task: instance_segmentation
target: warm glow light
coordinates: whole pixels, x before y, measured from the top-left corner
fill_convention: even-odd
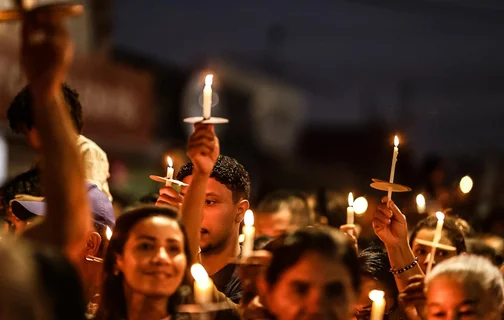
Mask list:
[[[200,283],[201,284],[209,283],[210,281],[208,274],[204,268],[201,264],[193,264],[191,268],[191,273],[196,282]]]
[[[370,300],[372,300],[374,302],[378,301],[384,298],[384,291],[378,290],[372,290],[371,292],[370,290],[369,296]]]
[[[397,135],[396,135],[394,139],[394,146],[397,147],[398,147],[399,143],[399,139]]]
[[[348,203],[349,207],[353,207],[354,205],[354,198],[352,192],[350,192],[348,196]]]
[[[245,226],[253,226],[254,224],[254,215],[252,210],[248,210],[245,212],[244,221]]]
[[[416,197],[416,203],[418,207],[425,207],[426,203],[425,197],[421,194],[418,194]]]
[[[436,212],[436,216],[438,220],[444,220],[445,216],[442,212]]]
[[[359,197],[356,199],[355,200],[353,205],[355,214],[362,214],[366,212],[368,208],[368,202],[366,198],[364,197]]]
[[[212,74],[208,74],[205,78],[205,85],[207,86],[211,86],[213,83],[213,76]]]
[[[111,229],[109,229],[111,228],[107,226],[106,231],[106,236],[108,240],[110,240],[112,236],[113,233]]]
[[[169,167],[173,167],[173,161],[171,157],[169,155],[167,158],[167,162]]]
[[[473,180],[468,176],[464,176],[461,180],[459,186],[462,193],[466,194],[470,192],[472,190],[473,186]]]
[[[244,235],[243,233],[239,235],[238,240],[239,243],[243,243],[245,239],[245,233]]]

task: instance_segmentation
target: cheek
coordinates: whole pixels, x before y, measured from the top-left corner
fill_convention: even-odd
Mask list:
[[[226,229],[230,227],[228,226],[234,222],[234,207],[224,204],[215,204],[217,205],[210,206],[205,208],[204,213],[203,225],[208,225],[214,227],[211,229]]]
[[[279,284],[277,284],[275,288],[272,292],[268,294],[268,306],[271,312],[279,319],[294,319],[300,308],[301,308],[302,302],[292,290],[288,290]]]

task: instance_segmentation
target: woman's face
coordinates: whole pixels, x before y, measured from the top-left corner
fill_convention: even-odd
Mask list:
[[[419,231],[414,239],[412,248],[414,255],[418,257],[418,263],[423,272],[426,273],[427,266],[431,255],[431,251],[432,247],[420,244],[416,240],[418,239],[426,241],[432,242],[434,238],[435,230],[431,229],[424,228]],[[457,255],[457,251],[448,251],[437,248],[436,251],[433,264],[433,267],[441,262]],[[447,236],[445,231],[443,231],[440,243],[445,245],[454,246],[454,244]]]
[[[372,306],[372,302],[369,297],[369,292],[373,290],[380,290],[385,292],[386,308],[388,314],[388,311],[395,306],[395,299],[386,287],[386,286],[369,276],[362,276],[361,279],[362,283],[361,287],[361,291],[355,306],[355,315],[353,319],[361,320],[362,319],[370,319],[370,317]]]
[[[498,310],[493,310],[491,303],[492,299],[482,290],[480,286],[474,283],[464,283],[458,279],[453,279],[446,276],[439,276],[431,281],[426,293],[427,301],[427,320],[470,320],[483,319],[487,320],[500,319],[500,315]]]
[[[124,276],[125,286],[133,291],[149,296],[169,296],[173,294],[180,285],[183,279],[187,266],[187,259],[184,249],[185,244],[183,234],[175,220],[161,216],[154,216],[139,221],[131,230],[128,239],[125,244],[123,254],[117,256],[116,261],[118,269],[122,272]]]
[[[333,259],[329,259],[317,253],[305,253],[294,266],[283,272],[276,283],[272,286],[266,285],[265,302],[272,314],[279,320],[323,319],[348,320],[353,312],[355,295],[350,278],[350,274],[344,266]]]

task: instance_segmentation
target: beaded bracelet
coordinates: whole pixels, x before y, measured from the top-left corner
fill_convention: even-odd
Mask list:
[[[395,275],[401,274],[411,269],[417,265],[418,263],[418,257],[415,257],[414,261],[409,265],[401,269],[396,269],[390,268],[389,272]]]

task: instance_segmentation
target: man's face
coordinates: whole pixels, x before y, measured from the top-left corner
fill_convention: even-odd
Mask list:
[[[242,213],[239,209],[239,203],[234,203],[231,190],[213,178],[210,178],[207,185],[205,204],[200,233],[200,247],[202,252],[219,252],[227,247],[227,245],[232,245],[233,235],[237,234],[240,221],[239,215]],[[190,184],[192,180],[192,176],[188,176],[183,179],[184,183]],[[187,191],[187,187],[182,189],[182,196]]]
[[[277,237],[281,235],[291,228],[291,211],[285,206],[278,211],[273,213],[262,213],[258,212],[256,216],[256,230],[257,236],[268,235],[266,236]]]

